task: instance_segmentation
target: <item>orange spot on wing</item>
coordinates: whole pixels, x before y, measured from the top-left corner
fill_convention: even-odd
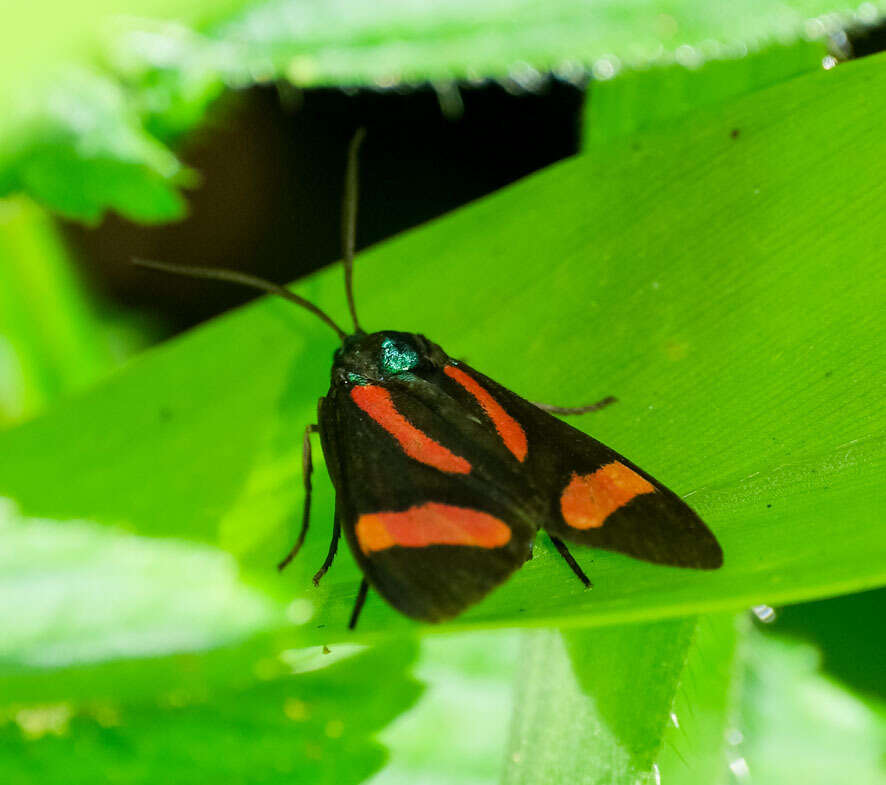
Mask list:
[[[527,438],[524,430],[514,418],[510,416],[491,394],[474,379],[462,370],[454,366],[445,366],[444,371],[447,375],[458,383],[475,398],[493,423],[504,444],[520,462],[525,461],[528,449]]]
[[[561,495],[561,511],[564,519],[569,526],[579,529],[597,528],[602,526],[609,515],[626,504],[638,495],[655,492],[655,488],[650,482],[620,462],[614,461],[587,475],[573,474],[570,482]]]
[[[437,503],[427,503],[399,512],[383,512],[360,515],[356,525],[356,534],[361,550],[366,554],[396,546],[420,548],[431,545],[451,545],[495,548],[506,544],[511,539],[511,530],[505,523],[490,514],[472,509]]]
[[[466,474],[471,471],[471,465],[469,461],[455,454],[411,424],[396,408],[387,389],[376,385],[363,385],[352,388],[350,394],[355,403],[398,441],[405,453],[414,459],[445,472]]]
[[[372,514],[366,514],[359,517],[356,527],[356,532],[359,544],[364,554],[389,548],[396,544],[394,540],[389,533],[382,518],[378,515]]]

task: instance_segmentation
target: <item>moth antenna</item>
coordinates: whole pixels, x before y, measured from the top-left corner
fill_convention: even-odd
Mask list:
[[[353,269],[355,246],[357,211],[359,194],[358,161],[359,150],[366,134],[366,129],[362,127],[356,131],[349,144],[345,178],[341,229],[346,296],[355,331],[362,332],[358,320],[353,292]]]
[[[340,340],[344,341],[347,335],[331,318],[316,305],[283,287],[275,283],[253,276],[236,271],[227,269],[180,265],[141,259],[131,259],[131,263],[138,266],[184,276],[228,282],[259,290],[279,296],[306,309],[317,316],[335,331]]]

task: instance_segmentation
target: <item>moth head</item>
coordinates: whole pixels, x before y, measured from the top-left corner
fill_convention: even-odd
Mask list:
[[[359,384],[384,381],[413,374],[445,363],[445,356],[439,348],[421,335],[394,331],[384,331],[371,334],[358,334],[348,337],[341,348],[335,351],[332,376],[334,381]]]

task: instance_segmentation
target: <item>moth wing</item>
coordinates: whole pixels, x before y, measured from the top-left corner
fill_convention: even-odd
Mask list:
[[[465,440],[454,423],[465,424],[460,402],[440,393],[437,383],[415,383],[388,391],[398,412],[408,412],[410,422],[431,441],[471,467],[466,473],[458,460],[429,465],[405,453],[403,445],[354,402],[346,388],[333,388],[320,405],[320,432],[328,468],[334,484],[341,525],[354,556],[371,586],[398,611],[420,620],[434,622],[453,617],[478,601],[527,560],[536,531],[536,514],[519,503],[520,473],[494,466],[497,457],[484,454],[471,439]]]
[[[526,462],[527,480],[545,501],[545,511],[538,524],[550,534],[566,541],[618,552],[654,563],[690,568],[715,569],[723,564],[722,550],[714,535],[687,503],[650,475],[610,448],[522,398],[474,370],[462,365],[526,430],[528,444]]]

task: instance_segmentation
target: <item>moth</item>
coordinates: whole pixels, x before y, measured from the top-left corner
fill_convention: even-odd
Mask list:
[[[234,271],[137,260],[137,264],[170,272],[237,283],[273,293],[311,311],[335,331],[342,345],[334,352],[329,391],[319,402],[317,423],[306,426],[303,437],[304,504],[300,534],[280,569],[297,556],[309,528],[312,487],[311,434],[318,434],[335,493],[335,510],[328,556],[314,577],[315,586],[333,563],[342,530],[363,576],[348,627],[355,628],[370,586],[398,611],[420,621],[437,622],[456,616],[498,586],[531,557],[535,538],[541,528],[584,586],[592,585],[565,543],[603,548],[661,565],[710,570],[722,566],[723,552],[712,532],[680,497],[618,453],[553,415],[590,413],[615,401],[612,397],[584,407],[567,408],[531,403],[448,353],[423,335],[396,331],[365,332],[358,321],[353,292],[358,151],[364,134],[360,130],[349,145],[342,226],[345,291],[354,330],[348,333],[314,304],[276,284]]]

